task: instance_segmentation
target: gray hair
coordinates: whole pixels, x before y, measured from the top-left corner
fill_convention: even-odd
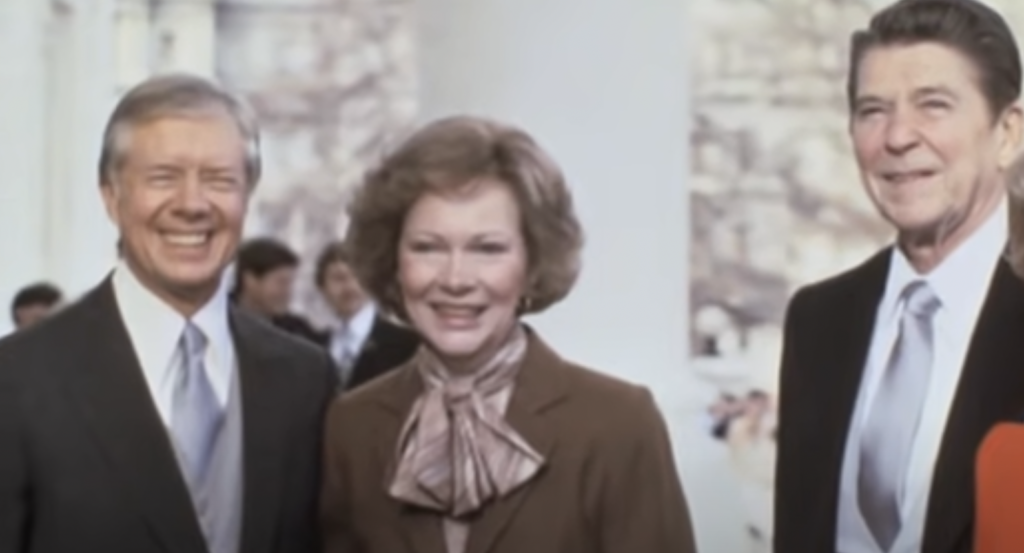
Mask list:
[[[258,127],[252,114],[241,100],[207,79],[187,74],[166,74],[153,77],[135,86],[120,100],[110,117],[103,134],[102,147],[98,168],[100,184],[112,182],[114,171],[122,164],[128,131],[134,126],[160,117],[201,113],[219,109],[227,113],[237,125],[245,141],[245,167],[247,183],[252,189],[259,180],[261,172],[261,162]]]

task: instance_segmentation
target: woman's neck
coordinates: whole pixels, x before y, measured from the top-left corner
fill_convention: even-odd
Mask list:
[[[504,333],[496,334],[484,342],[476,352],[462,356],[448,356],[434,348],[435,353],[446,369],[454,376],[460,376],[474,373],[483,367],[499,353],[512,339],[519,326],[518,323],[513,323]]]

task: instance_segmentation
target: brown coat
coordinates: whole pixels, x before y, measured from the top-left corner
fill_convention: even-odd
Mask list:
[[[666,427],[649,390],[564,362],[531,331],[529,346],[507,413],[507,420],[548,462],[535,479],[506,497],[486,507],[472,524],[466,553],[692,553],[696,550],[688,509],[674,463]],[[446,553],[440,515],[405,505],[385,494],[394,470],[398,434],[410,408],[422,389],[421,379],[409,364],[357,391],[337,399],[329,411],[325,441],[326,456],[321,511],[325,551],[329,553]]]

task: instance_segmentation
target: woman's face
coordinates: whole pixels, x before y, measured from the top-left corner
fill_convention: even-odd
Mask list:
[[[398,265],[398,280],[404,307],[412,324],[453,370],[472,369],[489,358],[503,343],[517,321],[517,307],[524,293],[528,269],[528,257],[521,229],[521,215],[516,199],[507,185],[489,177],[452,193],[427,193],[414,204],[407,215],[399,242]]]

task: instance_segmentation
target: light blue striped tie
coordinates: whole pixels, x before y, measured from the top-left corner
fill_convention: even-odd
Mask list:
[[[208,377],[204,362],[207,340],[201,330],[189,321],[178,344],[182,362],[173,395],[172,431],[177,443],[184,473],[193,497],[197,496],[197,489],[203,485],[220,429],[224,420],[224,410],[217,398]]]

